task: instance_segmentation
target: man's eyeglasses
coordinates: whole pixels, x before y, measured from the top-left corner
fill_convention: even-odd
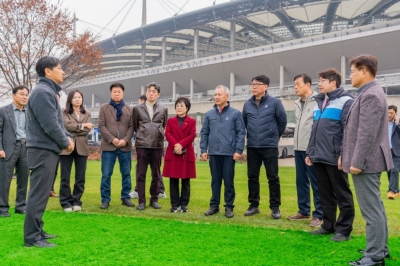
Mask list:
[[[249,85],[252,87],[258,87],[263,85],[267,85],[263,83],[253,83]]]

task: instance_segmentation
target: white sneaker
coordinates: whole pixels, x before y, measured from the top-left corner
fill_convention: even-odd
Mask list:
[[[133,191],[129,194],[131,198],[138,198],[138,192],[134,191]]]
[[[77,206],[73,206],[73,210],[74,212],[81,211],[82,210],[81,206],[75,205]]]
[[[167,198],[167,196],[165,192],[163,193],[159,193],[158,198]]]
[[[72,207],[68,207],[70,208],[64,208],[64,211],[67,212],[72,212],[73,211]]]

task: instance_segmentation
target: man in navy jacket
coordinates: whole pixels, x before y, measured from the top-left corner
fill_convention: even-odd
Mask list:
[[[397,116],[397,107],[393,105],[388,105],[388,122],[389,142],[391,150],[393,160],[394,164],[394,168],[390,169],[387,173],[389,181],[389,189],[387,194],[387,198],[393,200],[399,195],[399,185],[398,180],[400,168],[400,126],[399,119]]]
[[[269,206],[272,211],[271,217],[275,219],[281,219],[279,208],[281,202],[280,183],[278,173],[278,146],[279,140],[285,130],[287,122],[287,118],[285,110],[280,100],[269,95],[267,91],[270,82],[269,78],[263,75],[252,78],[251,88],[253,96],[244,104],[243,115],[245,126],[247,130],[247,141],[248,187],[249,193],[248,198],[250,205],[248,209],[245,213],[245,216],[250,216],[259,213],[260,190],[259,177],[261,164],[264,163],[267,175],[269,186]]]
[[[347,174],[338,169],[338,159],[340,155],[344,129],[348,112],[354,100],[352,96],[340,86],[341,82],[341,74],[335,69],[327,69],[319,73],[319,86],[321,93],[314,97],[317,103],[314,109],[314,121],[310,139],[306,154],[306,161],[307,165],[314,165],[315,173],[323,215],[323,223],[320,229],[309,232],[315,235],[336,234],[330,239],[337,242],[349,240],[355,213],[353,197],[349,184]],[[339,215],[337,218],[337,208],[339,208]]]
[[[235,195],[234,182],[234,177],[235,161],[240,159],[244,146],[245,130],[242,116],[239,111],[231,107],[228,101],[229,95],[229,89],[223,85],[219,85],[215,90],[214,98],[215,102],[214,108],[206,113],[200,134],[201,136],[200,146],[202,159],[205,160],[210,159],[209,163],[212,179],[211,183],[212,195],[210,202],[210,209],[205,212],[206,217],[219,212],[220,196],[222,180],[224,180],[225,190],[224,196],[225,200],[225,216],[229,218],[233,217],[233,212]]]

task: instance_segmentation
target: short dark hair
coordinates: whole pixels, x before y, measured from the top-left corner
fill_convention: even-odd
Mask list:
[[[388,110],[392,109],[396,112],[394,113],[397,113],[397,106],[393,105],[389,105],[388,108]]]
[[[59,64],[60,66],[60,60],[57,58],[49,56],[45,56],[41,58],[40,58],[37,63],[35,68],[37,73],[39,77],[45,77],[45,69],[48,68],[52,70],[53,68],[58,66]]]
[[[319,78],[323,78],[329,80],[330,82],[335,81],[336,81],[336,88],[339,88],[341,84],[341,80],[342,78],[340,73],[334,68],[330,68],[319,72],[318,74]]]
[[[184,103],[188,110],[187,109],[187,113],[189,112],[191,105],[190,99],[186,97],[180,96],[180,98],[179,96],[175,102],[175,110],[178,103]]]
[[[146,95],[141,95],[139,98],[139,100],[144,101],[148,100],[147,99]]]
[[[261,83],[268,85],[268,87],[270,83],[270,79],[267,76],[263,75],[259,75],[257,76],[252,78],[252,81],[257,80],[255,81],[263,82]]]
[[[159,93],[160,93],[160,89],[161,89],[159,84],[155,82],[152,82],[146,85],[146,90],[153,86],[158,92]]]
[[[299,78],[302,78],[304,83],[307,84],[308,82],[311,86],[312,82],[312,80],[310,76],[306,74],[299,74],[294,77],[294,81]]]
[[[125,88],[124,85],[121,83],[114,83],[110,85],[110,92],[111,92],[113,88],[117,87],[121,88],[124,92]]]
[[[350,61],[350,66],[353,66],[359,70],[364,69],[365,69],[374,77],[375,77],[378,70],[378,63],[376,57],[367,54],[363,54],[354,58]]]
[[[14,95],[20,90],[26,89],[28,92],[29,95],[29,90],[27,86],[25,85],[21,85],[14,87],[12,90],[12,94],[14,94]]]
[[[80,112],[84,114],[86,111],[84,107],[84,97],[82,92],[78,90],[73,90],[71,91],[70,91],[67,98],[66,105],[64,112],[71,114],[74,112],[72,104],[72,100],[75,94],[75,93],[79,93],[81,95],[82,99],[82,103],[80,107]]]

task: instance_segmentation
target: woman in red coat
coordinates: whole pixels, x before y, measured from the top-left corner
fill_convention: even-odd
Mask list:
[[[170,178],[170,188],[171,212],[176,212],[180,210],[187,213],[190,196],[190,179],[196,177],[195,158],[193,143],[196,135],[196,120],[188,116],[187,114],[191,106],[190,100],[185,97],[179,97],[175,103],[176,116],[168,119],[165,134],[168,144],[164,160],[164,166],[162,175]],[[179,179],[182,179],[181,192],[179,194]]]

